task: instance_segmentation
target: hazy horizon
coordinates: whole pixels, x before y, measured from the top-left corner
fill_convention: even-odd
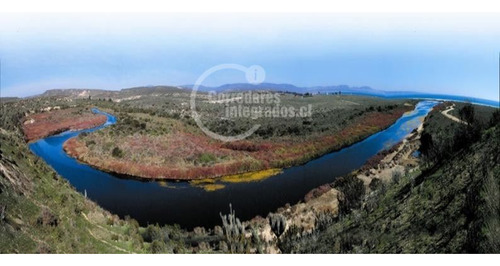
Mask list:
[[[346,85],[357,87],[366,86],[383,91],[407,91],[464,96],[499,101],[498,73],[500,38],[500,18],[494,14],[239,14],[168,14],[4,14],[0,19],[1,97],[15,96],[22,97],[39,94],[49,89],[75,88],[117,90],[124,88],[153,85],[166,85],[177,86],[191,84],[206,70],[215,65],[229,63],[245,65],[261,65],[266,71],[266,82],[291,84],[300,87]],[[212,86],[246,81],[238,71],[222,71],[207,80],[203,85]]]

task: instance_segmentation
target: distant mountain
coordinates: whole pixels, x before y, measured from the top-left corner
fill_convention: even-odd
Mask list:
[[[387,91],[374,89],[368,86],[354,87],[346,85],[324,86],[300,87],[290,84],[261,83],[256,85],[245,83],[232,83],[215,87],[201,86],[197,89],[201,92],[215,91],[219,92],[261,90],[297,93],[326,94],[339,94],[373,96],[387,98],[405,98],[428,99],[436,99],[469,102],[496,107],[500,107],[499,102],[471,97],[450,95],[428,93],[405,91]],[[48,90],[42,94],[33,97],[46,97],[53,96],[73,98],[86,98],[91,97],[118,100],[141,95],[149,95],[179,93],[188,93],[195,85],[184,85],[182,86],[148,86],[129,88],[118,91],[94,89],[56,89]]]
[[[328,93],[333,93],[352,94],[367,95],[380,96],[385,95],[386,91],[376,90],[368,86],[356,87],[351,87],[347,85],[338,85],[334,86],[319,86],[309,87],[305,88],[306,91],[314,94],[317,93],[325,94]]]
[[[227,84],[216,87],[199,86],[199,91],[210,91],[212,90],[217,92],[230,91],[257,90],[263,90],[278,91],[296,93],[327,94],[336,94],[338,93],[352,95],[358,95],[379,97],[396,99],[397,98],[433,99],[447,100],[464,102],[468,102],[496,107],[500,107],[500,105],[498,101],[487,100],[473,97],[450,95],[428,93],[407,91],[387,91],[375,89],[367,86],[353,87],[346,85],[323,86],[301,87],[289,84],[284,84],[264,83],[255,85],[244,83],[236,83],[232,84]],[[182,86],[187,89],[191,89],[193,85]]]
[[[108,92],[113,92],[100,89],[50,89],[39,95],[35,96],[36,97],[40,96],[41,97],[54,97],[52,96],[61,97],[82,98],[87,98],[90,96],[94,96]]]
[[[131,88],[123,89],[119,91],[121,94],[144,94],[142,95],[151,94],[158,94],[176,92],[181,92],[181,91],[185,92],[184,88],[179,87],[169,86],[148,86],[146,87],[135,87]]]
[[[118,91],[112,90],[90,89],[50,89],[39,95],[33,96],[31,97],[61,97],[74,99],[91,97],[92,98],[102,98],[106,99],[110,98],[115,99],[119,99],[125,97],[129,97],[133,96],[144,95],[163,94],[177,92],[187,92],[183,88],[171,86],[148,86],[144,87],[137,87],[122,89]]]
[[[257,90],[261,90],[282,91],[286,91],[291,92],[302,93],[304,92],[304,88],[299,87],[289,84],[282,84],[266,83],[256,84],[256,85],[245,83],[236,83],[234,84],[227,84],[220,86],[216,88],[216,91],[236,91]]]
[[[207,92],[213,90],[215,90],[216,87],[212,87],[200,85],[198,88],[198,91],[202,91]],[[194,88],[194,85],[192,84],[188,84],[190,85],[183,85],[177,86],[180,88],[190,90]]]
[[[347,85],[327,86],[300,87],[290,84],[260,83],[256,85],[245,83],[233,83],[231,84],[226,84],[216,87],[200,86],[197,90],[204,91],[217,91],[215,92],[231,91],[263,90],[276,91],[298,93],[310,93],[315,94],[322,93],[320,94],[331,93],[339,93],[337,92],[346,93],[372,95],[383,95],[386,93],[383,91],[376,90],[366,86],[360,87],[351,87]],[[192,89],[195,85],[186,85],[181,87],[188,89]]]
[[[254,85],[255,84],[243,83],[233,83],[231,84],[226,84],[216,87],[202,86],[201,84],[198,88],[199,91],[214,91],[218,92],[231,91],[238,91],[259,90],[281,91],[285,91],[299,93],[304,93],[305,89],[294,85],[288,84],[263,83]],[[185,85],[180,87],[188,89],[192,89],[195,85]]]

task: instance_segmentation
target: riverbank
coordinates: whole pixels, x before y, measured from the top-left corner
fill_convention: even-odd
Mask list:
[[[256,141],[242,141],[234,143],[226,143],[215,141],[200,133],[194,131],[187,125],[175,121],[158,118],[146,117],[146,121],[153,121],[171,125],[170,134],[151,136],[139,133],[139,134],[121,136],[119,132],[105,140],[100,136],[86,136],[82,138],[73,138],[64,143],[64,150],[71,156],[86,164],[106,172],[149,180],[194,180],[235,175],[277,168],[285,168],[306,163],[325,154],[339,150],[358,142],[390,126],[406,112],[410,111],[414,107],[405,105],[390,110],[368,112],[358,117],[351,123],[333,135],[323,135],[304,140]],[[150,124],[137,122],[140,128],[149,128]],[[145,156],[135,156],[142,153]],[[203,152],[192,152],[198,150]]]
[[[44,112],[27,115],[23,121],[22,128],[27,142],[31,142],[70,130],[74,131],[93,128],[102,125],[107,121],[107,117],[105,115],[92,113],[89,108],[76,108],[60,109],[58,106],[54,107],[45,108]]]
[[[432,106],[433,102],[421,102],[416,105],[415,110],[404,115],[388,128],[337,152],[330,153],[308,163],[284,169],[277,174],[266,178],[268,172],[259,172],[255,174],[238,176],[225,181],[216,180],[208,186],[197,186],[187,182],[164,181],[160,182],[141,182],[128,178],[119,178],[79,162],[62,151],[63,143],[79,134],[79,132],[69,132],[30,144],[30,149],[37,155],[44,159],[59,173],[67,179],[80,192],[95,201],[101,206],[122,217],[129,215],[138,220],[140,224],[146,226],[151,223],[168,224],[179,224],[182,228],[189,229],[199,226],[212,227],[220,224],[219,211],[227,209],[229,202],[235,207],[241,220],[248,220],[258,215],[264,216],[289,203],[295,203],[303,199],[310,190],[323,184],[329,183],[362,166],[364,162],[380,151],[397,143],[417,126],[418,118],[425,115]],[[91,135],[106,139],[107,132],[116,132],[115,125],[94,130]],[[117,123],[121,120],[121,112],[113,111],[118,118]],[[156,124],[156,120],[146,126]],[[222,184],[225,189],[218,189]],[[115,117],[109,117],[113,122]],[[233,182],[244,180],[248,182]]]
[[[490,108],[489,122],[481,127],[481,133],[471,141],[464,141],[456,136],[462,134],[462,130],[475,131],[474,127],[467,128],[441,114],[444,105],[437,107],[426,117],[421,138],[422,142],[419,168],[410,168],[402,174],[393,174],[387,182],[370,182],[369,190],[359,190],[354,193],[348,189],[344,196],[356,203],[354,207],[347,209],[343,208],[347,202],[340,202],[338,216],[320,214],[314,229],[310,234],[292,226],[275,242],[281,253],[391,253],[427,254],[444,253],[498,253],[498,223],[490,222],[498,220],[498,192],[499,150],[498,109]],[[455,139],[454,149],[440,153],[443,157],[430,157],[424,146],[431,137],[437,150],[444,151],[439,145],[447,145]],[[362,195],[354,199],[353,195]]]
[[[421,124],[400,142],[389,149],[380,152],[371,158],[360,168],[351,173],[356,179],[361,180],[365,191],[365,195],[369,195],[371,191],[377,189],[382,184],[390,184],[405,173],[420,172],[419,160],[416,154],[420,146],[420,138],[423,131],[423,122],[424,118],[421,118]],[[285,232],[288,230],[293,230],[299,234],[310,234],[322,223],[322,219],[336,219],[339,215],[340,203],[344,198],[343,193],[336,182],[325,184],[314,189],[305,195],[304,200],[294,205],[287,205],[276,210],[275,214],[282,215],[286,220],[286,225]],[[269,244],[267,251],[271,253],[280,253],[279,248],[272,244],[276,244],[276,239],[267,220],[260,217],[256,217],[246,223],[258,229],[260,237]]]

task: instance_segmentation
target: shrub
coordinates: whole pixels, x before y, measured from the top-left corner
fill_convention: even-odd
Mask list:
[[[142,235],[143,240],[150,243],[154,241],[154,240],[158,240],[158,238],[154,237],[158,235],[160,230],[157,226],[153,225],[148,225],[148,226]]]
[[[270,213],[268,216],[268,220],[271,227],[272,231],[277,237],[279,239],[280,237],[284,232],[286,228],[286,223],[287,225],[286,219],[283,215],[279,214],[274,214]]]
[[[222,215],[220,212],[220,216],[222,220],[223,224],[224,232],[228,241],[238,237],[240,235],[245,233],[245,230],[240,220],[235,216],[235,212],[232,208],[232,206],[230,203],[230,213],[226,215]]]
[[[169,236],[168,231],[166,228],[162,228],[157,224],[155,225],[148,225],[148,226],[145,231],[142,235],[142,237],[145,242],[149,242],[151,243],[156,240],[166,242],[169,240]]]
[[[337,221],[337,217],[332,214],[333,213],[327,212],[320,212],[319,214],[315,214],[315,230],[322,231],[327,229],[329,225],[330,225],[336,221]]]
[[[369,186],[370,189],[374,191],[375,190],[376,190],[382,185],[382,181],[378,178],[373,178],[370,183]]]
[[[115,147],[112,151],[112,156],[118,158],[122,158],[123,156],[123,152],[119,147]]]
[[[459,110],[459,113],[460,119],[468,123],[469,124],[473,124],[475,121],[475,110],[472,104],[469,103],[467,104]]]
[[[333,186],[341,192],[338,199],[339,203],[339,214],[348,214],[352,209],[359,208],[361,204],[362,197],[364,196],[365,192],[363,181],[352,175],[347,175],[349,176],[341,177],[334,181]]]
[[[199,156],[198,161],[203,164],[208,164],[213,162],[216,161],[216,157],[212,154],[208,153],[203,153]]]
[[[432,135],[426,132],[423,132],[420,138],[420,142],[421,144],[419,149],[422,154],[423,155],[427,157],[432,157],[433,153],[433,149],[434,147]]]
[[[394,170],[392,173],[392,183],[397,184],[399,183],[402,177],[402,173],[400,171]]]
[[[497,109],[492,115],[489,122],[489,127],[492,127],[500,124],[500,109]]]
[[[155,254],[164,253],[166,249],[166,244],[162,241],[158,240],[154,240],[151,244],[150,249],[151,247],[151,252]]]
[[[251,240],[247,240],[245,237],[246,232],[245,227],[241,222],[235,215],[235,211],[232,209],[232,205],[230,203],[230,214],[224,215],[220,214],[223,224],[224,234],[226,238],[226,242],[229,247],[229,251],[232,253],[245,253],[251,243]]]
[[[42,209],[41,213],[38,218],[37,221],[38,224],[46,226],[56,226],[58,225],[58,221],[57,217],[53,214],[52,213],[47,207],[42,208]]]

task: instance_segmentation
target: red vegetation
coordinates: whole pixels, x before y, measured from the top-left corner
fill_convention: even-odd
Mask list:
[[[306,203],[313,199],[320,197],[322,195],[332,189],[332,185],[330,184],[325,184],[313,189],[305,195],[304,200]]]
[[[275,168],[286,167],[307,162],[311,159],[333,151],[338,150],[361,140],[381,130],[386,128],[395,122],[407,109],[400,108],[389,113],[371,112],[361,117],[354,123],[344,128],[337,135],[328,135],[305,141],[294,143],[274,143],[272,147],[266,151],[258,152],[252,155],[261,161],[267,162],[270,166]]]
[[[263,151],[269,150],[272,146],[272,143],[256,143],[248,141],[236,141],[232,142],[228,142],[223,144],[222,147],[225,148],[238,151],[246,151],[250,152]]]
[[[26,141],[33,141],[68,130],[78,130],[92,128],[103,124],[107,121],[107,117],[104,115],[100,115],[94,114],[89,111],[85,111],[81,112],[77,109],[66,109],[62,110],[58,110],[30,115],[24,120],[23,129]]]
[[[360,169],[360,171],[366,171],[377,167],[384,158],[388,155],[394,152],[399,149],[400,145],[404,142],[401,141],[395,145],[391,148],[380,152],[368,159],[365,163]]]
[[[69,140],[63,145],[67,153],[81,161],[105,171],[150,179],[168,179],[189,180],[230,175],[273,168],[282,168],[304,163],[312,159],[355,143],[393,124],[405,111],[409,111],[412,107],[396,108],[390,112],[370,112],[358,118],[350,125],[341,130],[338,134],[325,136],[312,137],[306,140],[288,141],[241,141],[226,143],[215,141],[206,136],[183,132],[177,132],[171,136],[166,144],[158,143],[146,136],[138,136],[128,141],[127,148],[132,152],[136,150],[149,150],[161,155],[165,158],[169,158],[166,163],[138,163],[124,158],[120,158],[91,156],[84,142],[75,138]],[[209,153],[217,157],[230,156],[232,160],[214,162],[208,165],[204,164],[193,165],[185,164],[176,164],[175,159],[190,158],[195,158],[203,153]]]
[[[166,166],[146,165],[118,159],[110,159],[104,160],[97,158],[88,158],[83,156],[88,149],[82,141],[80,141],[76,138],[72,138],[64,143],[64,149],[69,155],[74,157],[97,168],[105,171],[145,178],[150,179],[166,179],[189,180],[200,178],[220,176],[227,175],[231,173],[239,173],[252,170],[249,162],[243,161],[238,161],[227,163],[221,163],[210,166],[199,166],[181,169],[165,165]]]

